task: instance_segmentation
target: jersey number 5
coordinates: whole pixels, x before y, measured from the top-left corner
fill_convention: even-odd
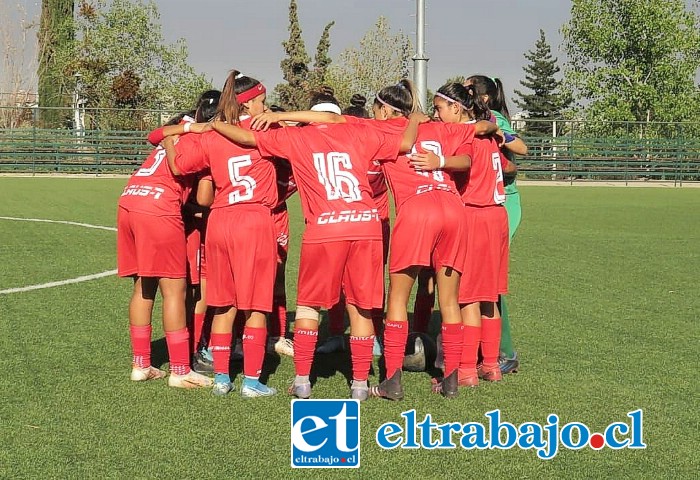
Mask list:
[[[230,181],[235,191],[229,194],[229,204],[233,204],[249,200],[253,198],[253,191],[257,185],[255,179],[246,175],[241,175],[241,168],[252,165],[252,161],[249,155],[242,156],[233,157],[228,160],[228,169]],[[242,187],[242,189],[236,190],[236,187]]]
[[[351,172],[352,166],[351,159],[347,153],[335,152],[331,152],[327,154],[319,153],[313,154],[315,168],[317,172],[319,181],[325,188],[328,200],[337,200],[342,198],[349,203],[361,200],[361,193],[358,180]]]

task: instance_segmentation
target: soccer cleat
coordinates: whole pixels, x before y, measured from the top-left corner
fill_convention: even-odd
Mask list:
[[[293,341],[289,339],[284,337],[280,337],[274,344],[274,351],[280,355],[283,355],[293,357],[294,353]]]
[[[494,364],[482,364],[477,370],[478,377],[484,380],[494,382],[502,380],[502,373],[500,369],[498,363]]]
[[[272,396],[277,393],[276,389],[263,384],[257,379],[244,378],[241,388],[241,395],[246,398],[262,397],[267,396]]]
[[[166,372],[151,366],[145,368],[141,368],[135,365],[132,365],[132,369],[130,377],[131,381],[144,381],[165,378]]]
[[[476,369],[472,369],[458,368],[458,382],[459,386],[464,387],[477,387],[479,384],[479,378]]]
[[[203,374],[210,374],[214,372],[213,365],[213,361],[209,360],[204,354],[203,351],[206,351],[206,349],[196,351],[192,358],[192,368],[195,372]]]
[[[316,353],[325,354],[335,353],[345,350],[345,346],[344,337],[341,335],[335,335],[326,339],[325,342],[320,345],[316,348]]]
[[[194,388],[209,387],[213,386],[213,379],[209,378],[192,370],[188,373],[184,375],[169,374],[168,385],[172,387],[190,389]]]
[[[443,378],[439,379],[435,378],[431,379],[433,393],[438,393],[442,395],[446,398],[455,398],[458,394],[458,385],[459,387],[458,378],[459,378],[457,370],[454,370],[451,374]]]
[[[296,378],[291,385],[288,390],[289,395],[295,396],[296,398],[303,399],[307,399],[311,397],[311,390],[312,392],[311,384],[308,382],[297,383]]]
[[[369,396],[385,398],[391,400],[397,401],[404,398],[404,394],[401,383],[401,370],[397,370],[392,377],[386,379],[378,385],[373,386],[369,388]]]
[[[229,382],[215,382],[212,389],[212,394],[216,396],[225,396],[234,389],[233,383]]]
[[[502,374],[517,373],[519,368],[519,361],[518,357],[517,352],[513,352],[513,357],[508,357],[501,352],[501,355],[499,356],[498,363]]]
[[[243,339],[239,338],[235,341],[234,349],[232,350],[230,359],[233,361],[242,361],[243,359],[243,349],[242,340]]]
[[[368,399],[369,393],[368,381],[359,381],[353,380],[351,387],[351,392],[350,399],[356,399],[360,401],[364,401]]]

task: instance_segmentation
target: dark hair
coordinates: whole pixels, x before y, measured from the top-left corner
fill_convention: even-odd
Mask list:
[[[274,104],[269,107],[270,111],[275,112],[285,112],[286,110],[282,107],[278,105]]]
[[[242,75],[236,70],[232,70],[229,74],[226,80],[223,88],[221,92],[221,96],[216,113],[218,119],[233,124],[238,124],[241,111],[241,106],[236,99],[236,95],[251,89],[261,83],[256,79]]]
[[[196,122],[208,122],[216,115],[221,94],[221,92],[217,90],[207,90],[201,94],[196,104],[196,114],[194,117]]]
[[[369,114],[365,107],[367,102],[367,98],[360,94],[354,94],[350,100],[350,106],[343,110],[343,114],[357,117],[362,118],[369,118]]]
[[[505,94],[502,82],[499,78],[492,78],[482,75],[473,75],[464,80],[474,86],[477,95],[488,95],[488,100],[487,105],[490,109],[495,110],[501,113],[510,121],[510,115],[507,107]]]
[[[466,109],[472,113],[474,119],[479,120],[489,120],[492,116],[489,108],[477,93],[473,86],[466,87],[458,83],[448,83],[439,88],[437,93],[445,96],[459,103]]]
[[[180,124],[184,117],[188,116],[192,118],[195,118],[195,110],[185,112],[181,112],[177,114],[164,123],[164,127],[165,126],[177,125]]]
[[[383,102],[396,109],[403,115],[407,116],[414,112],[419,111],[421,107],[418,101],[416,91],[412,82],[407,79],[402,79],[397,84],[383,88],[377,95],[374,101],[374,105],[378,106],[382,106]]]
[[[318,91],[312,92],[311,91],[310,98],[309,108],[322,103],[330,103],[339,106],[339,102],[335,97],[333,88],[328,86],[321,86]]]

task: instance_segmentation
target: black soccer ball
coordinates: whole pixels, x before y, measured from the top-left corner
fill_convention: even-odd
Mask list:
[[[408,336],[403,363],[403,369],[407,371],[416,372],[421,372],[433,367],[436,357],[437,349],[435,341],[428,335],[424,333],[412,332]]]

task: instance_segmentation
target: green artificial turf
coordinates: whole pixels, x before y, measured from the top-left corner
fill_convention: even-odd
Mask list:
[[[696,478],[699,467],[700,393],[697,380],[700,249],[700,189],[531,187],[522,185],[523,222],[511,248],[510,305],[514,345],[522,360],[521,371],[498,384],[483,384],[450,401],[431,394],[427,374],[404,374],[405,400],[398,402],[372,400],[362,404],[361,466],[359,470],[294,470],[290,468],[290,399],[284,392],[293,375],[292,359],[267,356],[268,383],[283,392],[272,398],[244,400],[236,392],[223,399],[206,392],[169,389],[163,381],[137,383],[129,382],[130,356],[127,309],[131,282],[113,277],[29,292],[0,295],[0,392],[0,477],[59,478]],[[505,421],[546,423],[548,414],[557,413],[562,424],[578,420],[598,432],[612,422],[627,421],[626,412],[643,408],[645,450],[561,450],[553,460],[541,461],[533,450],[381,450],[373,440],[378,426],[391,420],[402,424],[401,412],[415,408],[420,419],[429,412],[437,423],[487,421],[483,414],[498,407]],[[115,233],[73,226],[0,220],[0,290],[69,278],[115,269]],[[0,216],[52,219],[115,226],[117,197],[127,179],[0,178]],[[314,398],[346,398],[347,353],[316,358]],[[297,198],[290,202],[293,226],[287,279],[289,308],[292,312],[302,221]],[[154,320],[154,364],[166,367],[167,359],[157,307]]]

